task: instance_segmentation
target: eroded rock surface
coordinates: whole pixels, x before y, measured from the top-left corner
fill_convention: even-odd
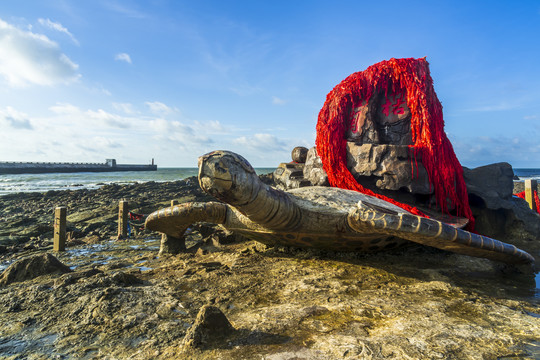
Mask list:
[[[540,294],[536,288],[534,274],[521,272],[493,262],[414,245],[407,248],[379,254],[350,254],[268,247],[232,236],[211,225],[193,226],[186,240],[187,251],[174,255],[158,255],[161,234],[147,233],[123,241],[112,240],[117,229],[103,230],[102,239],[69,247],[67,252],[55,254],[59,261],[74,270],[70,273],[46,274],[0,287],[0,357],[11,359],[25,358],[138,359],[292,359],[410,359],[452,358],[456,359],[539,358],[538,335],[540,331]],[[235,329],[226,340],[210,341],[211,346],[185,349],[182,344],[201,309],[207,305],[218,307]],[[169,184],[141,185],[133,188],[134,201],[145,196],[152,211],[171,203],[167,194],[193,201],[204,201],[205,195],[197,195],[196,184],[189,185],[182,182],[179,188]],[[8,246],[0,256],[0,267],[51,250],[38,244],[52,240],[46,235],[40,240],[31,240]],[[104,217],[117,217],[116,200],[132,190],[118,186],[119,194],[109,193],[113,200],[107,202],[98,190],[80,205]],[[0,200],[8,208],[40,209],[44,197],[23,195]],[[540,260],[540,242],[536,241],[524,248]],[[19,221],[38,224],[30,211],[19,213]],[[68,194],[59,193],[47,199],[54,205],[67,198]],[[84,241],[87,222],[73,224],[73,231],[80,231]]]
[[[59,274],[66,273],[71,271],[69,267],[63,264],[54,256],[48,253],[32,256],[19,260],[12,264],[0,274],[0,286],[35,278],[42,275],[51,274]]]

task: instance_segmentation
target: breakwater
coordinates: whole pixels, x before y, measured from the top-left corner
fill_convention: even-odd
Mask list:
[[[55,173],[66,173],[89,172],[108,172],[131,171],[156,171],[158,166],[154,164],[153,158],[151,164],[144,165],[134,164],[117,164],[115,159],[107,159],[105,163],[64,163],[42,162],[0,162],[0,174],[26,174]]]

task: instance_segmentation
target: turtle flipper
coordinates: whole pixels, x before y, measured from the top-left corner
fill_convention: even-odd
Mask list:
[[[182,238],[188,227],[194,223],[204,221],[219,224],[224,224],[226,219],[227,205],[215,202],[200,203],[195,202],[191,203],[186,203],[164,208],[154,212],[148,216],[145,223],[145,227],[150,230],[158,231],[174,238]]]
[[[443,222],[406,213],[399,213],[391,211],[384,211],[365,202],[359,202],[357,207],[349,213],[348,221],[351,228],[358,232],[378,232],[394,236],[422,244],[457,253],[478,257],[483,257],[511,264],[526,264],[534,262],[534,258],[526,252],[512,245],[493,239],[457,228]]]

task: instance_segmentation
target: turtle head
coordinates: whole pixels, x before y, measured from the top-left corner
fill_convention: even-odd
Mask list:
[[[253,168],[246,159],[239,155],[228,151],[214,151],[198,158],[199,173],[198,177],[200,186],[204,191],[217,198],[230,204],[243,204],[252,200],[259,190],[261,183]]]

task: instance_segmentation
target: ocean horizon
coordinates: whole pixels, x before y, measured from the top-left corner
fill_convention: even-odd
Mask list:
[[[158,182],[164,182],[181,180],[198,174],[198,168],[195,167],[191,168],[160,168],[156,171],[99,172],[61,173],[31,174],[8,174],[0,175],[0,196],[13,193],[24,192],[44,192],[52,190],[63,190],[96,189],[104,185],[111,184],[129,184],[153,181]],[[533,179],[540,181],[540,168],[514,168],[514,173],[520,180]],[[256,174],[265,174],[273,172],[276,168],[255,168]]]

